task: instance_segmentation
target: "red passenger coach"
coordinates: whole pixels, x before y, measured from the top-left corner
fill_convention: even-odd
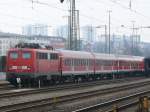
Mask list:
[[[73,75],[74,80],[78,79],[79,78],[83,78],[84,76],[84,80],[88,75],[93,75],[94,73],[94,57],[92,53],[80,51],[60,51],[62,62],[61,69],[63,77],[64,75],[68,76],[64,78],[72,78]]]
[[[129,76],[130,74],[132,75],[139,74],[143,72],[144,72],[144,59],[143,57],[135,56],[120,55],[106,54],[94,53],[95,59],[95,76],[99,77],[100,75],[103,78],[104,77],[108,78]]]

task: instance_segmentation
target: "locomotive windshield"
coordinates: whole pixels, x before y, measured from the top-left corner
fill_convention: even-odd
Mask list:
[[[22,54],[24,60],[25,59],[30,59],[31,57],[31,53],[27,52],[26,52]]]
[[[18,53],[16,52],[11,52],[10,54],[10,58],[13,59],[17,59],[18,57]]]

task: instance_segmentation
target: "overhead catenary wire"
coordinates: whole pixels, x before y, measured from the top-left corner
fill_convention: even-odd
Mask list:
[[[33,0],[33,3],[40,4],[38,5],[43,5],[49,7],[54,8],[61,11],[66,12],[68,12],[68,10],[66,10],[66,9],[54,6],[54,4],[46,3],[38,1],[40,0],[35,1]],[[83,11],[80,11],[80,12],[80,16],[85,18],[86,19],[90,20],[94,20],[100,23],[101,22],[103,23],[108,21],[105,20],[102,20],[96,17],[87,15],[81,12]],[[116,21],[115,22],[116,23],[118,23],[118,20],[113,18],[111,19]],[[32,0],[28,0],[30,1]],[[114,24],[113,26],[115,26]],[[106,24],[107,24],[107,23],[106,22]],[[114,23],[114,22],[113,22],[113,23]]]
[[[119,2],[121,0],[106,0],[109,2],[115,4],[124,9],[131,12],[136,14],[136,15],[140,16],[149,21],[150,19],[150,17],[145,15],[145,14],[142,13],[132,8],[134,7],[131,6],[130,8],[130,4],[130,3],[129,3],[129,7]],[[105,1],[94,0],[98,3],[96,4],[100,4],[109,5],[104,2]],[[113,24],[114,24],[114,19],[115,21],[116,24],[117,22],[117,25],[120,20],[118,19],[113,17]],[[133,5],[133,3],[131,3],[131,5]],[[129,22],[131,21],[130,19]],[[130,1],[128,2],[132,2]],[[114,25],[113,25],[113,26],[114,26]]]
[[[38,0],[33,0],[33,3],[37,3],[38,4],[47,6],[53,8],[58,9],[58,10],[67,12],[69,10],[67,10],[63,8],[58,7],[53,4],[41,2]],[[94,20],[98,22],[103,22],[106,21],[99,18],[92,16],[87,15],[83,13],[82,12],[81,10],[80,12],[80,16],[81,16],[87,19]],[[139,12],[135,10],[131,9],[128,7],[124,5],[117,1],[112,0],[108,0],[114,3],[119,5],[120,6],[124,8],[132,11],[135,12],[135,13],[145,17],[148,17],[146,16],[143,14],[142,14]],[[37,19],[30,18],[20,17],[9,14],[3,14],[6,16],[18,19],[25,21],[24,20],[36,21]],[[32,0],[27,0],[30,1]],[[1,14],[3,15],[2,12]],[[116,18],[111,18],[114,19]],[[116,21],[117,23],[117,18]],[[148,18],[149,20],[149,17]]]
[[[60,11],[67,12],[69,11],[63,8],[57,7],[53,4],[42,2],[38,0],[27,0],[29,1],[36,4],[42,5],[56,9]],[[85,18],[86,19],[90,20],[94,20],[98,22],[102,22],[103,23],[107,21],[105,20],[103,20],[99,18],[92,16],[87,15],[83,13],[82,14],[82,9],[80,12],[80,16]],[[118,23],[118,20],[113,18],[111,19],[115,20],[116,23]],[[68,7],[69,7],[69,6],[68,5]]]
[[[128,7],[118,2],[113,0],[108,0],[111,1],[113,3],[118,5],[123,8],[135,13],[136,14],[137,14],[146,18],[149,20],[150,20],[150,17],[147,16],[138,11],[133,9],[133,8]]]
[[[143,17],[148,20],[150,19],[150,17],[145,15],[142,13],[134,9],[132,8],[134,7],[130,8],[130,6],[127,6],[115,0],[108,0],[106,1],[110,1],[110,2],[115,4],[119,6],[124,9],[134,13],[142,17]],[[109,5],[107,4],[106,3],[102,1],[96,0],[99,4],[102,4]],[[115,20],[117,21],[116,17]],[[133,4],[133,3],[132,2],[132,4]]]
[[[135,13],[144,17],[148,19],[150,19],[150,17],[148,17],[141,13],[126,6],[122,4],[117,1],[112,0],[108,0],[114,3],[119,5],[121,7],[125,9],[127,9]],[[46,2],[41,2],[38,0],[29,0],[27,1],[32,1],[33,3],[37,3],[37,4],[49,6],[49,7],[57,9],[63,11],[68,11],[68,10],[58,7],[57,8],[54,4],[44,3]],[[93,19],[97,21],[103,21],[104,23],[104,20],[100,20],[99,18],[89,16],[82,13],[82,11],[80,11],[80,16],[85,17],[87,18],[85,19]],[[14,18],[25,20],[31,20],[33,19],[29,18],[20,17],[8,14],[4,14],[0,13],[3,15],[4,15]],[[98,1],[98,2],[103,3],[102,1]]]
[[[47,6],[53,8],[57,9],[58,10],[67,12],[69,11],[63,8],[57,7],[51,4],[38,1],[33,1],[33,3],[34,3]],[[82,13],[82,11],[80,11],[80,16],[85,17],[87,18],[85,19],[95,19],[93,20],[98,21],[101,22],[99,21],[104,22],[104,20],[100,20],[99,18],[89,16]],[[29,1],[30,1],[31,0],[29,0]]]

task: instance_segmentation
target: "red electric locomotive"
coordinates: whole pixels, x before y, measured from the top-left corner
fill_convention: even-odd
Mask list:
[[[130,73],[139,74],[144,73],[145,67],[144,57],[132,56],[119,55],[105,54],[94,53],[79,51],[56,50],[42,49],[43,48],[38,49],[32,48],[13,48],[8,51],[7,58],[7,80],[9,80],[12,84],[16,85],[16,78],[20,78],[23,85],[26,84],[37,84],[39,80],[40,80],[42,84],[53,83],[68,81],[90,80],[109,78],[117,77],[121,77],[129,75],[134,75]]]

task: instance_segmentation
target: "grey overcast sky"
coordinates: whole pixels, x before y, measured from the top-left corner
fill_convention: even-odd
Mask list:
[[[135,26],[137,27],[146,26],[150,26],[150,0],[131,0],[131,10],[130,7],[130,0],[76,0],[76,8],[81,11],[80,12],[80,26],[87,25],[92,25],[96,27],[96,26],[101,25],[108,24],[108,10],[112,10],[111,17],[111,33],[125,34],[129,35],[132,32],[130,28],[132,27],[132,22],[130,21],[135,21]],[[21,27],[25,25],[30,24],[38,23],[47,24],[52,27],[49,29],[55,29],[57,25],[62,25],[67,24],[67,20],[66,16],[68,15],[69,4],[69,0],[67,0],[62,4],[57,0],[33,0],[35,1],[39,1],[46,5],[38,4],[36,3],[32,4],[31,0],[0,0],[0,30],[5,32],[20,33],[21,33]],[[138,33],[142,35],[142,40],[145,41],[150,42],[150,29],[139,29]],[[101,29],[97,29],[100,33],[104,31]],[[126,26],[123,28],[119,27],[122,25]]]

